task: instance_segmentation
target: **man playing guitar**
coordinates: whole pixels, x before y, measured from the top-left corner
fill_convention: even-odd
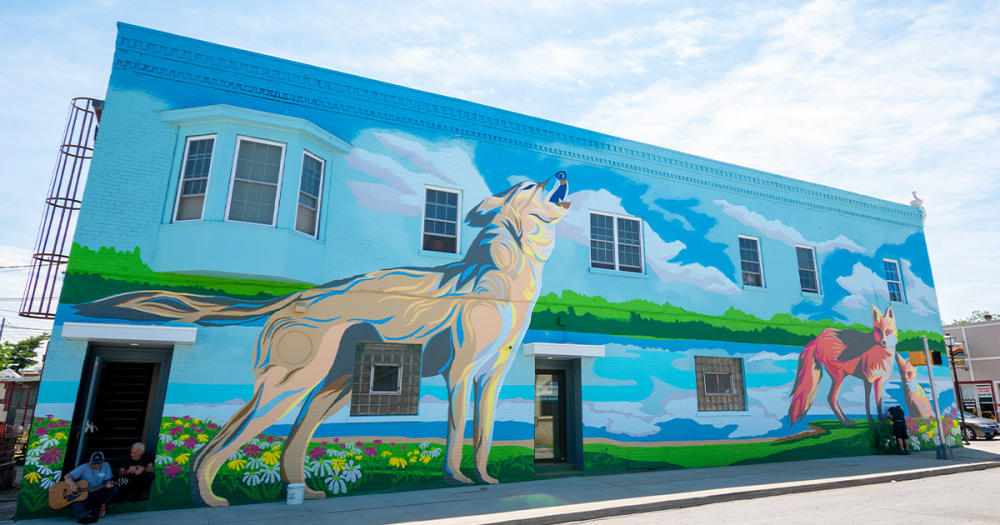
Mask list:
[[[80,465],[64,476],[70,492],[74,494],[79,493],[79,488],[76,482],[82,479],[91,487],[103,486],[97,490],[92,490],[87,498],[82,501],[74,501],[71,505],[74,518],[80,523],[94,523],[99,519],[102,508],[117,493],[118,487],[112,483],[112,472],[109,466],[104,460],[103,452],[97,451],[91,455],[90,462]]]

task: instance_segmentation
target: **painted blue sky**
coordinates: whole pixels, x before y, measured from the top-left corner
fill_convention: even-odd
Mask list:
[[[0,140],[7,164],[0,177],[0,314],[12,318],[3,338],[22,338],[47,325],[14,317],[26,273],[18,267],[28,262],[70,97],[104,97],[118,20],[482,103],[614,135],[899,202],[908,202],[916,189],[928,210],[926,233],[942,315],[946,321],[978,308],[1000,311],[1000,283],[990,272],[1000,254],[995,206],[1000,159],[995,155],[1000,133],[1000,5],[993,3],[777,2],[762,6],[728,2],[678,2],[665,6],[624,2],[547,2],[527,7],[498,2],[441,2],[403,5],[386,2],[287,2],[275,18],[273,2],[126,2],[122,1],[23,3],[0,6],[6,28],[0,35],[0,92],[8,102],[1,110]],[[665,195],[641,197],[669,213],[663,220],[676,226],[711,219],[706,210]],[[688,245],[716,242],[676,237]],[[721,254],[714,264],[726,272]]]

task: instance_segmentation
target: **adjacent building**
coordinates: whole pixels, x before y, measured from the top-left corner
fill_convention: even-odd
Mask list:
[[[941,348],[941,326],[920,209],[467,102],[121,23],[112,73],[40,388],[18,516],[45,515],[47,486],[97,449],[114,459],[139,440],[155,451],[157,475],[149,501],[123,505],[127,509],[234,504],[281,498],[288,483],[306,483],[307,497],[339,497],[361,492],[521,480],[570,472],[589,474],[875,453],[877,443],[868,423],[895,403],[907,407],[916,447],[940,438],[929,422],[932,400],[948,412],[955,406],[947,366],[934,370],[940,399],[930,400],[927,368],[910,366],[907,352]]]
[[[1000,321],[989,316],[981,322],[944,326],[942,332],[955,338],[956,344],[954,348],[964,354],[965,360],[956,360],[956,373],[961,389],[962,403],[968,413],[998,420],[997,407],[997,396],[1000,389]]]

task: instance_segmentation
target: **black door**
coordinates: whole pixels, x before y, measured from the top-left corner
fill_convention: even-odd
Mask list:
[[[563,463],[567,461],[566,433],[566,376],[563,370],[536,370],[535,377],[535,458],[536,462],[552,462]]]

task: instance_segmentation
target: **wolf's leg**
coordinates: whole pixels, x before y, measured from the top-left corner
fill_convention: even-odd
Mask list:
[[[888,378],[888,374],[875,378],[873,383],[874,393],[877,410],[878,419],[883,420],[882,404],[882,400],[886,386],[886,382]]]
[[[264,371],[258,375],[254,397],[227,422],[219,433],[197,454],[192,466],[193,479],[191,483],[192,497],[211,506],[228,506],[228,501],[212,493],[211,486],[216,474],[226,460],[248,441],[272,425],[300,401],[309,390],[290,393],[279,387],[284,371],[280,369],[280,375],[273,369]]]
[[[305,474],[304,470],[305,456],[311,439],[316,429],[321,423],[339,410],[347,403],[350,390],[351,376],[347,375],[318,388],[317,392],[306,401],[282,452],[281,463],[282,477],[289,483],[305,483]],[[315,499],[322,498],[326,495],[324,491],[319,491],[306,487],[306,498]]]
[[[829,405],[840,422],[845,425],[852,425],[855,423],[848,419],[843,413],[838,403],[839,392],[841,388],[845,376],[841,373],[831,373],[832,383],[828,398]]]
[[[489,455],[492,444],[492,437],[495,419],[495,407],[503,380],[513,361],[511,356],[512,347],[508,345],[498,353],[496,358],[487,364],[487,370],[483,371],[474,383],[476,404],[475,406],[474,443],[475,477],[480,481],[491,484],[500,483],[497,479],[488,474],[487,469]]]
[[[446,457],[444,468],[444,479],[447,484],[472,484],[473,480],[464,475],[460,470],[464,440],[464,434],[469,393],[468,388],[469,374],[467,365],[464,373],[452,374],[448,383],[449,391],[449,417],[447,431]]]
[[[873,420],[871,415],[870,406],[871,402],[872,384],[867,379],[863,379],[864,386],[865,392],[865,405],[867,418],[869,426],[873,426]]]

